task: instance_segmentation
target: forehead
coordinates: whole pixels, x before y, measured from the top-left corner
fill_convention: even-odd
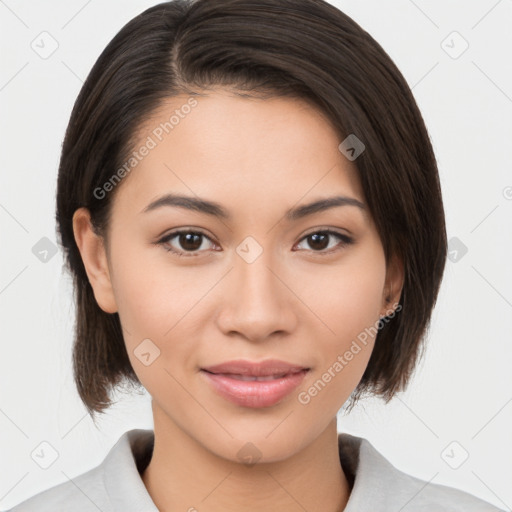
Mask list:
[[[243,206],[260,207],[282,203],[283,209],[307,195],[313,198],[333,192],[352,196],[364,201],[355,165],[344,157],[337,148],[342,139],[325,115],[309,102],[301,99],[285,97],[265,99],[241,97],[220,89],[204,96],[198,96],[191,102],[191,96],[182,95],[167,99],[139,129],[134,149],[139,153],[139,159],[123,180],[121,190],[115,200],[118,208],[141,209],[156,197],[168,192],[176,192],[212,198],[228,206],[233,203]],[[141,151],[144,146],[150,149]]]

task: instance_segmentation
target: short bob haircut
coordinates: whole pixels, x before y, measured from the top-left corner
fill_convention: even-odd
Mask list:
[[[241,96],[299,98],[313,103],[332,123],[342,141],[353,133],[365,144],[365,151],[354,161],[370,213],[376,225],[388,264],[392,256],[399,256],[404,266],[404,282],[400,299],[400,312],[380,325],[371,358],[358,385],[347,402],[350,409],[363,394],[372,394],[388,401],[399,391],[404,390],[420,357],[444,270],[447,248],[444,212],[436,160],[424,121],[407,82],[383,48],[352,19],[324,0],[174,0],[153,6],[127,23],[104,49],[89,74],[75,102],[63,142],[57,185],[56,210],[57,230],[67,266],[73,277],[76,313],[73,353],[73,371],[78,392],[92,418],[113,404],[111,391],[122,384],[143,388],[128,359],[118,313],[105,313],[97,304],[74,238],[72,219],[77,208],[88,207],[96,234],[103,237],[108,249],[107,235],[113,197],[122,186],[122,182],[102,198],[93,192],[104,185],[127,160],[134,148],[139,130],[164,101],[181,93],[198,97],[219,86]]]

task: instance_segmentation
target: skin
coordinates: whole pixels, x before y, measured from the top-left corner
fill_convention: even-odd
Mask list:
[[[75,235],[98,305],[107,313],[119,312],[129,357],[139,380],[152,396],[155,438],[153,457],[142,478],[158,510],[240,511],[269,510],[332,512],[343,510],[351,492],[338,456],[336,414],[361,380],[375,341],[370,336],[367,344],[307,405],[298,402],[298,395],[319,379],[365,328],[372,326],[399,300],[403,282],[403,265],[394,259],[386,266],[382,244],[368,210],[349,205],[332,208],[289,223],[283,216],[288,209],[321,198],[342,195],[365,201],[355,166],[337,149],[342,139],[325,116],[309,103],[293,98],[256,99],[238,97],[222,88],[198,98],[198,105],[125,177],[115,194],[107,245],[92,231],[87,209],[76,210],[73,220]],[[261,408],[236,406],[216,393],[200,374],[199,368],[234,359],[258,361],[275,358],[312,368],[300,386],[277,405]],[[176,207],[164,207],[148,213],[140,213],[150,202],[169,191],[218,202],[234,216],[228,221]],[[155,243],[176,228],[194,228],[208,235],[197,242],[196,257],[186,256],[187,247],[178,236],[165,243],[186,255],[180,258]],[[188,96],[170,98],[140,130],[140,147],[158,124],[169,119],[169,113],[187,102]],[[264,251],[251,264],[238,255],[236,249],[250,235]],[[148,367],[133,352],[148,337],[161,353]],[[242,463],[236,453],[250,441],[262,456],[253,466]],[[355,241],[346,245],[333,234],[320,246],[306,236],[329,228]]]

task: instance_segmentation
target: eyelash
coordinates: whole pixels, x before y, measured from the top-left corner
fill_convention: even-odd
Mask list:
[[[201,255],[201,252],[181,251],[177,251],[168,245],[169,241],[182,234],[193,234],[200,235],[213,242],[210,237],[201,231],[189,229],[182,229],[171,232],[155,243],[158,245],[162,245],[167,252],[170,252],[179,257],[196,257]],[[354,239],[339,232],[328,229],[323,230],[319,229],[320,230],[313,231],[305,235],[299,242],[299,243],[314,234],[327,234],[335,236],[341,240],[339,246],[343,248],[354,243]],[[340,249],[331,249],[327,251],[316,251],[312,250],[312,252],[321,256],[327,256]]]

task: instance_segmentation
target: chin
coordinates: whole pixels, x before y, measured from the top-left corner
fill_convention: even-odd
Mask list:
[[[265,422],[265,428],[260,424],[253,424],[251,428],[231,426],[227,428],[233,436],[233,439],[226,435],[205,440],[205,447],[214,454],[229,461],[250,465],[257,463],[273,463],[283,461],[293,456],[316,438],[317,434],[314,428],[310,431],[304,430],[304,424],[300,430],[297,425],[290,423],[285,427],[281,420],[285,414],[277,421]],[[266,427],[271,424],[271,428]]]

